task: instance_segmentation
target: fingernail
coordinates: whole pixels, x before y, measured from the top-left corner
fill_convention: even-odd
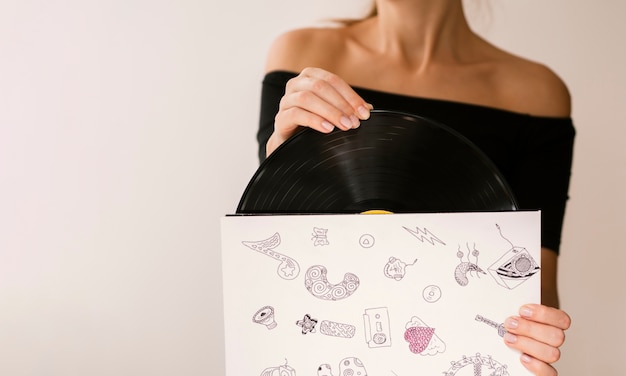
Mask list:
[[[357,111],[358,111],[359,117],[364,120],[368,119],[370,116],[370,112],[366,107],[362,106],[360,106]]]
[[[359,118],[354,115],[352,115],[351,114],[350,119],[352,123],[352,128],[356,128],[360,125],[360,121]]]
[[[352,128],[352,121],[346,116],[342,116],[340,120],[341,124],[346,128]]]
[[[520,311],[520,315],[524,317],[528,318],[532,317],[533,311],[528,307],[523,307]]]
[[[368,106],[369,110],[373,110],[374,108],[375,107],[371,104],[369,103],[365,104]]]
[[[324,129],[330,132],[331,131],[334,129],[334,126],[330,123],[326,121],[323,121],[321,124]]]
[[[509,343],[513,344],[517,342],[517,336],[514,335],[510,333],[506,333],[504,336],[504,340]]]
[[[508,329],[517,329],[519,325],[519,322],[516,320],[512,318],[508,318],[505,323],[505,327]]]
[[[524,353],[521,357],[521,361],[528,364],[529,362],[530,364],[532,360],[531,357],[525,354]]]

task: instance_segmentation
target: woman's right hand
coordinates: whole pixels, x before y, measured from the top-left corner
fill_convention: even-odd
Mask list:
[[[279,110],[275,118],[274,130],[267,143],[266,150],[268,156],[280,145],[295,133],[300,126],[309,127],[324,133],[330,133],[335,127],[344,130],[357,128],[360,124],[360,120],[365,120],[369,118],[372,106],[359,96],[345,81],[335,74],[319,68],[306,68],[298,75],[287,82],[285,94],[280,101]]]

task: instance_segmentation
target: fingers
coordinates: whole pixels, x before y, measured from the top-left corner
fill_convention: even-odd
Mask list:
[[[335,106],[349,116],[354,116],[359,119],[366,120],[369,116],[370,105],[366,102],[342,79],[338,76],[322,69],[316,68],[304,68],[300,76],[305,78],[297,83],[305,85],[299,89],[304,90],[312,90],[313,92],[320,93],[323,98],[330,104]]]
[[[552,366],[542,361],[536,359],[526,354],[523,354],[520,359],[522,364],[530,371],[535,375],[540,376],[557,376],[558,374],[557,370]]]
[[[556,327],[566,331],[571,326],[571,319],[567,313],[559,309],[537,304],[528,304],[520,308],[520,315],[526,319]]]
[[[298,119],[305,121],[297,124],[315,128],[320,130],[321,123],[325,121],[340,129],[345,130],[356,128],[360,125],[360,121],[369,118],[369,111],[371,107],[342,79],[336,75],[318,68],[305,68],[301,74],[288,82],[285,95],[281,101],[279,113],[283,120],[292,125]]]
[[[285,94],[281,100],[275,120],[274,139],[279,144],[291,136],[301,126],[309,127],[321,132],[328,133],[335,128],[346,130],[357,128],[360,124],[360,120],[365,120],[369,118],[372,106],[366,102],[339,76],[319,68],[306,68],[296,77],[290,80],[287,84]]]
[[[546,363],[556,363],[560,358],[560,351],[558,347],[541,342],[529,337],[509,332],[505,334],[504,339],[506,343],[509,347],[514,348],[536,359]]]
[[[505,343],[510,347],[518,350],[523,353],[521,360],[524,365],[536,375],[557,375],[556,370],[551,365],[559,360],[561,354],[560,349],[565,340],[565,330],[569,328],[571,321],[570,317],[563,311],[542,305],[525,305],[520,310],[520,316],[509,317],[504,324],[508,332],[504,337]]]

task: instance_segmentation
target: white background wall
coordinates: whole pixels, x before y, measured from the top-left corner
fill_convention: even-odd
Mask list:
[[[363,0],[337,1],[270,0],[242,2],[183,0],[0,0],[0,375],[219,375],[223,373],[219,217],[234,211],[245,185],[257,167],[255,134],[265,53],[273,37],[290,28],[309,25],[328,17],[357,15],[365,6]],[[568,84],[573,95],[574,117],[578,132],[571,195],[566,218],[560,277],[562,305],[575,319],[559,366],[563,375],[622,375],[623,315],[626,305],[622,278],[626,256],[622,249],[625,171],[626,53],[624,47],[626,3],[619,0],[586,1],[582,0],[500,0],[481,10],[475,23],[482,34],[503,48],[550,65]]]

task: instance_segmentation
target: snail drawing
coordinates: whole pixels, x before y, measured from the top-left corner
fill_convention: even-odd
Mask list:
[[[456,268],[454,273],[455,279],[460,286],[465,286],[469,284],[469,280],[467,275],[475,271],[478,277],[478,273],[487,274],[477,265],[478,257],[480,252],[476,249],[474,244],[473,251],[470,251],[469,245],[465,244],[468,250],[467,262],[463,261],[464,253],[460,249],[460,244],[458,249],[457,256],[461,262]],[[476,258],[476,263],[472,263],[469,258],[470,254]]]

